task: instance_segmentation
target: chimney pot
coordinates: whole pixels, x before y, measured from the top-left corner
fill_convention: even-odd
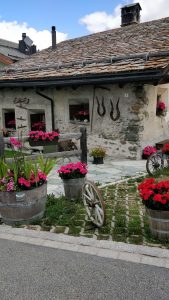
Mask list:
[[[52,36],[52,49],[55,49],[56,47],[56,30],[55,26],[52,26],[52,32],[51,30]]]
[[[26,33],[22,33],[22,39],[23,41],[26,37]]]
[[[136,24],[140,23],[140,12],[142,9],[139,3],[136,3],[132,4],[126,5],[121,8],[121,25],[122,27],[134,24]]]

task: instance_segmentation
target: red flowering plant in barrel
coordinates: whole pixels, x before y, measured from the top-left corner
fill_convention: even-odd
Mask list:
[[[13,154],[13,158],[10,162],[4,157],[0,158],[0,191],[4,191],[9,192],[25,190],[33,189],[45,183],[46,183],[48,174],[54,165],[55,161],[50,159],[43,159],[43,157],[39,157],[36,161],[32,161],[29,157],[25,157],[22,151],[22,143],[17,139],[11,136],[10,141],[13,149],[19,149],[19,152],[14,150]]]
[[[145,179],[138,187],[139,192],[142,199],[143,204],[148,208],[155,210],[160,210],[169,211],[169,179],[160,181],[157,181],[153,178],[148,178],[150,179]]]
[[[162,149],[162,152],[167,155],[169,155],[169,144],[165,144]]]
[[[35,141],[53,141],[54,139],[58,139],[60,135],[59,133],[54,131],[50,132],[38,131],[30,131],[29,134],[29,139]]]
[[[81,162],[76,162],[78,163],[69,163],[65,165],[60,167],[60,169],[56,172],[58,172],[60,177],[63,179],[72,179],[85,177],[88,171],[87,170],[87,165]]]

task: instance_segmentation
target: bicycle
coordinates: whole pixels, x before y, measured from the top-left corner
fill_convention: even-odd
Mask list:
[[[146,169],[148,173],[148,174],[152,175],[157,171],[168,166],[169,166],[169,155],[163,153],[162,150],[160,150],[155,153],[151,154],[148,158],[146,164]]]

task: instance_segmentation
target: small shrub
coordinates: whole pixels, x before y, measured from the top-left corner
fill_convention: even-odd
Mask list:
[[[106,155],[106,150],[100,146],[98,147],[94,147],[96,148],[91,149],[90,156],[97,157],[105,157]]]

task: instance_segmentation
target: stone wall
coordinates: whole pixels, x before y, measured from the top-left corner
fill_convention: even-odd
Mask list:
[[[126,84],[122,86],[116,85],[105,85],[95,88],[94,86],[72,87],[44,89],[39,90],[41,93],[52,98],[54,102],[55,128],[59,128],[61,132],[65,133],[74,132],[79,132],[79,126],[86,126],[88,134],[88,147],[89,151],[94,147],[98,145],[102,146],[107,150],[107,154],[114,159],[121,158],[140,159],[143,147],[147,145],[152,145],[160,139],[164,139],[168,138],[168,128],[169,114],[167,113],[166,117],[156,117],[156,104],[158,91],[165,91],[166,101],[169,109],[168,100],[168,85],[159,86],[135,84]],[[15,109],[16,123],[17,127],[23,125],[25,126],[23,134],[26,134],[30,129],[30,113],[41,111],[45,111],[46,127],[47,131],[52,130],[51,105],[50,101],[37,94],[35,89],[31,88],[26,89],[16,88],[11,89],[0,89],[0,126],[4,129],[4,121],[3,114],[5,109]],[[69,116],[69,102],[73,99],[89,99],[90,122],[84,123],[70,121]],[[21,103],[27,109],[16,107],[19,105],[14,103],[14,99],[29,99],[29,104]],[[104,100],[105,112],[104,116],[98,115],[98,101],[100,105],[100,112],[103,113],[102,100]],[[22,117],[25,121],[17,120]]]
[[[81,124],[76,124],[69,121],[69,99],[89,99],[90,109],[90,124],[86,124],[88,135],[88,148],[89,150],[95,146],[100,145],[105,147],[108,155],[110,155],[113,159],[118,158],[127,158],[138,159],[140,156],[140,134],[144,129],[140,115],[140,109],[144,103],[144,101],[140,106],[140,97],[142,97],[143,89],[142,87],[133,85],[126,85],[123,87],[119,87],[119,85],[103,85],[105,86],[95,88],[91,86],[78,87],[77,89],[65,88],[55,92],[55,109],[57,121],[57,126],[60,130],[65,132],[78,131]],[[102,103],[102,97],[104,97],[104,103],[106,112],[104,116],[100,116],[97,111],[98,105],[96,100],[96,96],[100,104]],[[119,98],[119,104],[118,106],[120,114],[119,118],[116,121],[117,113],[117,102]],[[112,101],[114,109],[113,116],[113,121],[110,115],[112,107],[111,102]],[[93,97],[94,99],[94,106],[93,103]],[[93,116],[91,115],[93,110]]]
[[[36,113],[40,111],[44,112],[45,114],[45,118],[47,121],[47,131],[51,130],[52,125],[51,124],[51,106],[49,101],[38,95],[36,93],[35,89],[31,88],[27,89],[18,88],[14,88],[12,89],[1,89],[0,92],[0,128],[4,128],[5,126],[4,121],[4,117],[3,115],[5,111],[12,109],[16,110],[15,111],[16,127],[25,126],[22,130],[23,134],[27,134],[30,129],[30,114],[32,113]],[[52,96],[53,91],[49,89],[50,90],[45,90],[45,94],[49,96],[50,95]],[[22,104],[23,108],[18,107]],[[21,118],[23,119],[25,120],[21,120]]]

